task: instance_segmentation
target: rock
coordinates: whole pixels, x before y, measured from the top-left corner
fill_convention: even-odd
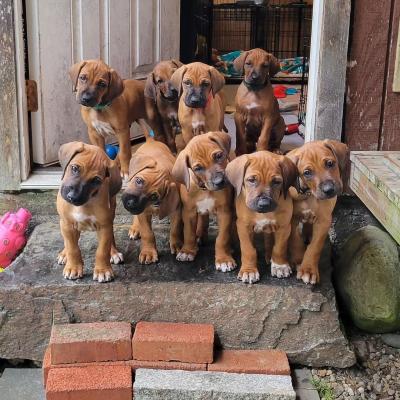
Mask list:
[[[342,249],[339,260],[334,270],[335,285],[345,309],[349,314],[357,327],[368,332],[379,333],[389,332],[400,328],[400,267],[397,246],[390,236],[375,226],[368,226],[358,230],[351,235]]]
[[[2,400],[43,400],[45,397],[45,392],[43,386],[43,378],[41,369],[21,368],[7,368],[1,376],[0,381],[0,391]]]
[[[154,224],[161,262],[151,265],[141,265],[137,262],[139,243],[128,239],[126,226],[115,226],[117,247],[125,254],[125,264],[114,267],[116,278],[114,282],[102,284],[92,281],[92,268],[97,241],[94,232],[83,233],[80,243],[85,264],[85,277],[77,281],[69,281],[62,278],[62,267],[55,262],[57,254],[63,247],[58,224],[46,222],[36,227],[24,251],[10,267],[0,274],[0,309],[6,316],[0,329],[0,358],[19,358],[41,361],[49,340],[52,323],[115,321],[137,322],[141,320],[154,321],[208,323],[214,324],[219,341],[224,348],[239,349],[254,349],[277,348],[286,351],[291,363],[318,367],[329,366],[344,368],[354,364],[355,356],[341,330],[333,287],[330,282],[329,249],[324,250],[321,261],[322,283],[315,287],[305,285],[293,277],[283,280],[271,277],[260,257],[261,282],[251,286],[240,283],[236,278],[237,271],[226,273],[216,272],[213,264],[214,258],[213,242],[216,229],[210,228],[211,243],[201,248],[196,261],[192,263],[178,263],[169,253],[169,243],[166,224]]]
[[[381,335],[381,337],[382,342],[383,342],[389,346],[400,349],[400,334],[385,334]]]
[[[368,360],[369,358],[369,353],[367,345],[365,341],[361,340],[357,341],[354,341],[353,344],[355,352],[357,358],[360,362],[364,362]]]

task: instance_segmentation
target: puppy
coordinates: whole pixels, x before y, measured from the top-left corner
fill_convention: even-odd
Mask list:
[[[145,82],[131,79],[123,81],[116,71],[112,69],[101,60],[87,60],[73,65],[69,72],[78,103],[82,105],[81,110],[82,117],[88,128],[88,133],[91,143],[104,149],[106,137],[112,135],[117,137],[120,149],[118,157],[121,165],[121,174],[124,178],[128,178],[129,163],[131,158],[130,127],[133,122],[139,122],[143,128],[142,119],[146,119],[146,113],[144,99],[144,90]]]
[[[341,176],[344,170],[348,157],[348,149],[345,144],[332,140],[309,142],[298,149],[290,151],[287,155],[297,166],[299,177],[297,190],[293,187],[289,189],[294,205],[290,243],[291,263],[297,267],[297,278],[306,283],[316,284],[319,280],[319,260],[332,220],[332,213],[336,203],[337,197],[342,191],[343,186]],[[310,243],[306,246],[305,242]]]
[[[135,215],[129,235],[132,240],[141,237],[141,249],[138,260],[142,264],[150,264],[158,261],[158,255],[156,247],[155,238],[151,225],[153,215],[157,215],[161,220],[168,215],[170,219],[170,248],[172,254],[176,254],[181,246],[181,206],[179,192],[179,186],[174,181],[171,174],[175,158],[167,146],[163,143],[149,138],[146,143],[139,147],[133,156],[130,163],[130,173],[128,185],[122,196],[123,205],[129,212]]]
[[[176,60],[169,61],[163,61],[157,64],[147,78],[144,91],[147,119],[155,134],[156,139],[166,144],[173,153],[176,153],[176,147],[175,138],[176,134],[180,132],[181,128],[178,119],[178,92],[173,86],[171,80],[171,75],[184,64]]]
[[[83,262],[78,243],[81,231],[97,231],[98,241],[93,278],[99,282],[109,282],[113,277],[112,263],[117,264],[123,261],[123,255],[116,249],[113,230],[113,221],[115,216],[116,196],[122,185],[121,179],[118,168],[115,163],[108,158],[104,151],[96,146],[85,144],[81,142],[71,142],[61,146],[59,152],[59,158],[63,171],[61,186],[57,196],[57,210],[60,217],[61,232],[64,240],[64,250],[59,254],[58,263],[65,264],[63,275],[66,279],[75,279],[83,277]]]
[[[224,114],[225,106],[221,91],[225,82],[223,75],[213,67],[199,62],[189,64],[185,65],[176,70],[172,76],[171,81],[177,90],[180,97],[178,113],[179,122],[182,128],[182,132],[183,140],[187,146],[192,137],[206,132],[222,130],[224,126]]]
[[[279,105],[274,95],[272,86],[270,82],[270,78],[280,71],[280,66],[279,61],[271,54],[261,49],[255,49],[242,53],[234,62],[235,70],[244,72],[244,79],[238,89],[235,100],[236,111],[234,116],[236,127],[236,155],[250,153],[256,150],[264,150],[279,151],[280,145],[285,133],[286,126],[282,117],[279,111]]]
[[[173,175],[178,182],[182,183],[180,192],[183,205],[184,243],[176,258],[180,261],[193,261],[198,251],[196,236],[197,215],[200,214],[200,222],[203,215],[216,214],[218,225],[218,233],[215,246],[215,268],[224,272],[232,270],[237,266],[232,256],[230,243],[233,208],[232,188],[227,183],[225,176],[225,168],[227,164],[230,147],[230,136],[223,132],[211,132],[193,138],[178,156],[172,172]]]
[[[226,176],[236,190],[236,203],[237,227],[241,251],[241,266],[238,277],[242,282],[253,283],[258,281],[260,277],[257,265],[257,255],[254,243],[254,233],[264,233],[266,249],[266,262],[271,264],[271,275],[279,278],[289,276],[291,272],[287,257],[287,244],[290,233],[290,227],[293,207],[292,200],[288,194],[289,187],[294,184],[297,176],[296,167],[289,158],[265,151],[260,151],[252,154],[240,156],[229,163],[226,169]],[[270,248],[270,234],[273,234],[274,242],[271,255]]]

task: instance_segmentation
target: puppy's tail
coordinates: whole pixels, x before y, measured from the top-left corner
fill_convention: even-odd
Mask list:
[[[147,143],[147,141],[153,141],[155,140],[154,135],[154,131],[150,129],[144,119],[140,119],[137,121],[143,132]]]

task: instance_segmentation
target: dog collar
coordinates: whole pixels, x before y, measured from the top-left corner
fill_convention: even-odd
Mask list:
[[[113,103],[111,101],[105,104],[101,104],[101,103],[93,107],[96,111],[102,111],[107,108]]]

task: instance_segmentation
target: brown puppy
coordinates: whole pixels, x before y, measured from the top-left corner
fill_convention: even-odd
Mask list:
[[[196,256],[198,249],[196,234],[197,216],[207,215],[212,213],[216,214],[218,223],[218,234],[215,247],[215,268],[224,272],[235,268],[236,264],[231,255],[231,248],[230,244],[232,217],[232,189],[227,183],[225,177],[225,168],[227,164],[230,147],[230,136],[223,132],[211,132],[193,138],[185,148],[178,156],[172,172],[176,180],[182,184],[180,192],[183,205],[184,239],[184,244],[176,258],[180,261],[193,261]]]
[[[161,221],[165,216],[170,216],[170,248],[172,254],[176,254],[182,245],[181,235],[181,206],[179,192],[179,186],[174,181],[171,174],[175,158],[169,149],[165,144],[149,138],[146,143],[139,147],[133,156],[130,163],[130,173],[128,185],[122,196],[123,205],[128,211],[135,215],[129,235],[132,240],[141,237],[141,250],[138,261],[143,264],[150,264],[158,261],[158,255],[156,247],[155,238],[151,225],[152,216],[157,215]]]
[[[348,149],[346,145],[337,141],[329,140],[309,142],[298,149],[290,151],[287,155],[297,166],[299,176],[298,189],[290,188],[290,193],[293,199],[294,207],[292,222],[292,231],[290,241],[291,263],[297,267],[297,278],[312,284],[319,282],[319,270],[318,266],[320,257],[332,220],[332,213],[336,203],[337,197],[342,191],[342,185],[341,174],[345,167],[348,156]],[[309,244],[305,245],[306,240]]]
[[[223,75],[218,72],[215,68],[199,62],[195,62],[181,67],[173,73],[171,80],[177,90],[180,97],[178,115],[179,122],[182,128],[182,134],[185,144],[188,144],[192,137],[206,132],[222,130],[224,126],[224,114],[225,106],[221,91],[225,82]]]
[[[287,257],[287,243],[289,238],[293,204],[291,198],[287,194],[289,187],[294,184],[297,176],[296,168],[289,158],[265,151],[260,151],[252,154],[240,156],[229,163],[226,170],[227,177],[236,190],[236,204],[237,226],[241,252],[241,266],[238,277],[242,282],[255,283],[261,278],[257,266],[257,255],[254,243],[254,233],[264,233],[266,252],[265,257],[267,263],[271,263],[271,275],[279,278],[289,276],[291,272]],[[270,255],[269,234],[273,234],[275,242]]]
[[[116,200],[116,195],[120,190],[122,183],[117,165],[107,157],[104,151],[97,147],[79,142],[71,142],[61,146],[59,152],[59,160],[64,171],[60,189],[57,198],[57,210],[60,216],[60,225],[65,247],[58,257],[58,264],[66,264],[62,275],[67,279],[75,279],[83,277],[83,262],[78,243],[80,232],[88,230],[97,231],[98,240],[93,279],[103,283],[112,280],[113,274],[111,263],[117,264],[123,261],[122,254],[116,250],[113,229],[113,222],[115,214]]]
[[[279,150],[281,142],[285,133],[285,123],[279,111],[279,105],[274,95],[272,86],[270,82],[270,78],[280,71],[279,61],[271,54],[261,49],[254,49],[243,53],[234,62],[235,70],[244,72],[244,79],[238,89],[235,100],[236,111],[235,113],[236,135],[237,139],[236,148],[236,155],[250,153],[256,150],[268,150],[275,151]]]
[[[184,64],[176,60],[169,61],[163,61],[157,64],[147,78],[144,91],[147,119],[155,134],[156,139],[166,144],[173,153],[176,153],[176,147],[175,138],[176,134],[180,132],[181,128],[178,119],[178,105],[179,101],[178,92],[173,86],[171,80],[172,74]]]
[[[128,178],[129,163],[131,158],[130,127],[133,122],[146,118],[146,112],[144,102],[144,90],[145,82],[136,80],[122,80],[116,71],[112,69],[101,60],[87,60],[73,65],[69,71],[78,103],[82,104],[81,111],[82,117],[88,128],[88,133],[91,143],[104,149],[106,136],[116,135],[120,149],[118,157],[121,165],[121,174],[124,178]]]

